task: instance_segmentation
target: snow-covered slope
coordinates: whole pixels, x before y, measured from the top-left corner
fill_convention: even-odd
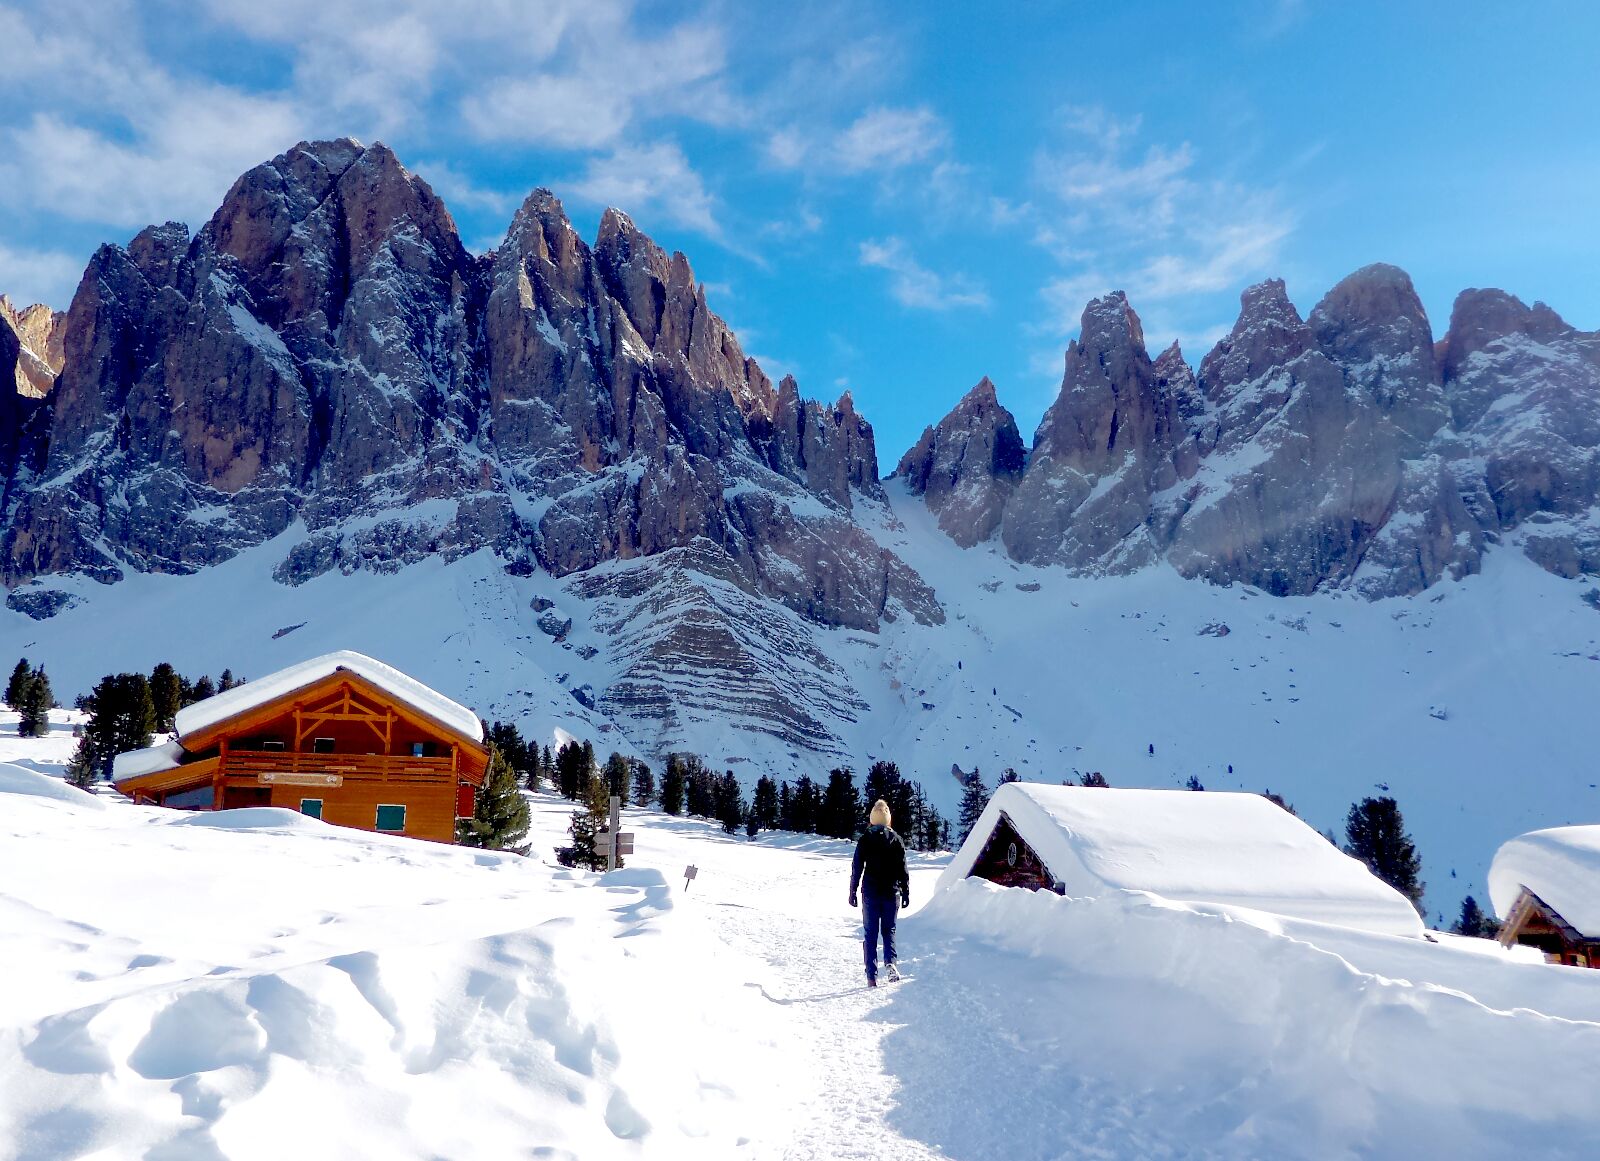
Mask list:
[[[1397,797],[1423,857],[1431,918],[1452,915],[1463,894],[1485,898],[1483,873],[1500,843],[1530,829],[1600,819],[1600,782],[1583,729],[1600,688],[1600,614],[1581,598],[1588,586],[1551,575],[1514,550],[1488,552],[1482,572],[1415,597],[1369,601],[1347,593],[1282,598],[1187,581],[1163,566],[1118,578],[1082,578],[1013,562],[992,542],[963,550],[942,533],[928,509],[890,480],[887,503],[858,500],[858,515],[870,532],[928,579],[948,615],[942,626],[901,619],[872,631],[822,628],[769,601],[742,614],[766,619],[744,647],[708,627],[705,648],[740,650],[714,686],[696,680],[702,657],[659,643],[651,626],[669,616],[666,596],[640,564],[619,563],[562,581],[543,573],[513,577],[487,549],[449,563],[432,558],[392,573],[324,574],[291,588],[271,577],[285,550],[277,540],[187,577],[132,574],[113,586],[67,577],[76,603],[45,622],[0,610],[0,656],[45,663],[64,702],[106,673],[172,661],[182,672],[257,676],[338,648],[355,649],[396,667],[490,720],[509,719],[544,741],[558,728],[593,740],[602,754],[690,749],[745,778],[824,774],[830,765],[893,758],[951,815],[961,790],[949,768],[980,769],[990,784],[1006,765],[1044,782],[1098,769],[1116,786],[1180,786],[1192,774],[1212,789],[1277,791],[1316,829],[1340,831],[1351,801],[1383,792]],[[626,695],[635,679],[675,663],[675,702],[653,713]],[[748,602],[747,595],[700,577],[706,601]]]
[[[1019,1158],[1524,1156],[1583,1156],[1600,1123],[1583,1061],[1600,1049],[1600,974],[1527,962],[1482,940],[1434,944],[1128,896],[1073,901],[963,880],[934,896],[941,860],[914,855],[911,912],[901,923],[901,963],[911,980],[872,992],[862,988],[858,920],[845,901],[851,844],[780,834],[749,843],[701,822],[630,811],[638,852],[629,868],[606,878],[547,866],[572,805],[546,796],[534,799],[534,853],[526,859],[350,831],[270,808],[194,816],[67,794],[56,780],[19,771],[0,794],[0,1158],[63,1158],[492,1157]]]

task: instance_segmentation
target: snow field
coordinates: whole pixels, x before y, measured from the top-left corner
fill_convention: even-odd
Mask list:
[[[957,881],[935,896],[945,857],[912,854],[912,908],[899,925],[904,984],[864,989],[858,914],[846,906],[851,843],[798,835],[726,836],[712,823],[627,810],[638,851],[626,869],[604,877],[550,866],[574,806],[549,794],[532,796],[532,854],[526,859],[345,830],[271,808],[199,816],[86,797],[43,776],[12,769],[0,783],[0,1066],[0,1158],[514,1157],[1019,1158],[1527,1156],[1583,1156],[1600,1125],[1583,1061],[1600,1049],[1600,974],[1543,965],[1483,941],[1426,942],[1118,891],[1089,901]]]

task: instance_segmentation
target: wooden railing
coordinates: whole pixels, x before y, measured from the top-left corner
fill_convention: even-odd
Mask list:
[[[266,774],[335,774],[356,778],[405,781],[447,779],[453,768],[451,757],[425,757],[315,752],[230,750],[221,760],[221,773],[225,776],[242,776]]]

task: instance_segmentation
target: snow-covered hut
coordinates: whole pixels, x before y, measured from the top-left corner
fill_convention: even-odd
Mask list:
[[[482,784],[487,762],[482,723],[473,712],[388,665],[356,652],[339,651],[302,662],[179,710],[174,739],[115,757],[112,776],[118,789],[138,801],[180,808],[211,810],[250,806],[286,807],[339,825],[453,842],[457,817],[471,816],[475,787]]]
[[[1017,782],[999,785],[977,824],[940,879],[940,886],[972,875],[1006,886],[1053,890],[1072,897],[1099,897],[1121,891],[1144,892],[1174,901],[1242,907],[1282,916],[1388,934],[1422,937],[1423,924],[1408,900],[1299,819],[1259,794],[1072,787]]]
[[[1499,940],[1508,947],[1520,944],[1539,948],[1550,962],[1600,969],[1600,824],[1543,829],[1522,835],[1500,846],[1492,863],[1488,883],[1494,911],[1503,919]]]

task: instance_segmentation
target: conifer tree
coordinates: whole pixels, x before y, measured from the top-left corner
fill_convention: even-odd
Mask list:
[[[1205,788],[1196,775],[1191,774],[1186,783],[1186,789],[1193,791],[1204,791]]]
[[[630,803],[631,781],[631,768],[628,760],[619,752],[613,752],[607,760],[602,774],[606,782],[609,795],[621,798],[621,807],[627,807]]]
[[[19,710],[19,736],[41,738],[49,735],[49,711],[56,703],[46,671],[41,667],[29,675],[21,694]]]
[[[559,792],[570,800],[577,800],[587,792],[589,778],[593,772],[592,747],[586,753],[583,745],[575,741],[569,741],[561,746],[555,757],[556,785]]]
[[[18,662],[12,673],[5,691],[4,699],[7,707],[20,713],[22,699],[26,684],[32,673],[28,660],[24,656]]]
[[[828,782],[822,794],[817,827],[817,832],[829,837],[846,839],[853,838],[864,820],[862,806],[854,781],[853,773],[847,768],[836,768],[830,772]]]
[[[753,795],[750,812],[750,820],[752,825],[760,829],[776,829],[779,824],[779,798],[777,785],[770,776],[763,775],[758,779]]]
[[[778,786],[777,797],[777,828],[791,831],[795,829],[792,824],[793,820],[793,791],[787,780],[783,780]]]
[[[683,814],[686,785],[683,756],[675,753],[668,756],[661,784],[661,808],[667,814],[676,816]]]
[[[656,793],[655,780],[651,767],[642,761],[633,762],[633,799],[642,807],[648,807],[655,799]]]
[[[1014,768],[1008,767],[1003,770],[999,780],[999,784],[1015,783],[1021,781],[1021,777]]]
[[[1420,861],[1413,842],[1405,830],[1402,816],[1394,797],[1367,797],[1351,807],[1346,820],[1346,853],[1364,862],[1375,875],[1406,896],[1421,913],[1421,900],[1426,886],[1420,879]]]
[[[717,803],[716,786],[718,779],[697,755],[688,754],[683,757],[685,780],[685,794],[686,812],[691,816],[706,818],[717,818]]]
[[[218,692],[225,692],[241,683],[236,680],[230,668],[224,668],[220,676],[218,683]]]
[[[797,781],[793,795],[791,824],[786,828],[799,833],[811,834],[819,831],[821,795],[816,783],[807,775],[801,775]]]
[[[476,792],[473,818],[457,822],[458,841],[469,846],[526,854],[530,817],[526,799],[522,795],[518,775],[502,751],[492,744],[483,784]]]
[[[979,771],[975,768],[972,774],[965,776],[965,784],[960,806],[958,824],[960,835],[957,844],[964,844],[977,824],[989,801],[990,793],[983,781]]]
[[[217,694],[218,690],[209,675],[203,675],[195,681],[189,692],[187,704],[191,704],[209,699]]]
[[[714,799],[714,816],[722,825],[726,833],[735,833],[743,821],[746,813],[746,808],[739,783],[732,771],[728,771],[715,782]]]
[[[182,680],[171,663],[163,662],[157,664],[151,672],[149,681],[155,716],[155,730],[162,733],[171,732],[174,728],[176,715],[182,704]]]
[[[1092,771],[1081,776],[1080,785],[1084,787],[1095,788],[1109,788],[1110,784],[1100,771]]]
[[[1451,929],[1456,933],[1465,936],[1483,938],[1495,938],[1498,934],[1499,925],[1485,914],[1473,896],[1469,895],[1463,899],[1459,917]]]
[[[609,803],[606,782],[592,767],[582,795],[582,807],[573,813],[569,831],[573,843],[557,850],[557,860],[562,865],[570,867],[583,867],[596,871],[605,871],[607,864],[606,856],[597,849],[595,839],[608,823]],[[620,869],[623,865],[620,855],[615,864]]]
[[[79,742],[72,755],[66,768],[65,776],[67,781],[78,788],[87,790],[92,787],[98,776],[98,770],[88,743],[88,737],[83,737]]]

